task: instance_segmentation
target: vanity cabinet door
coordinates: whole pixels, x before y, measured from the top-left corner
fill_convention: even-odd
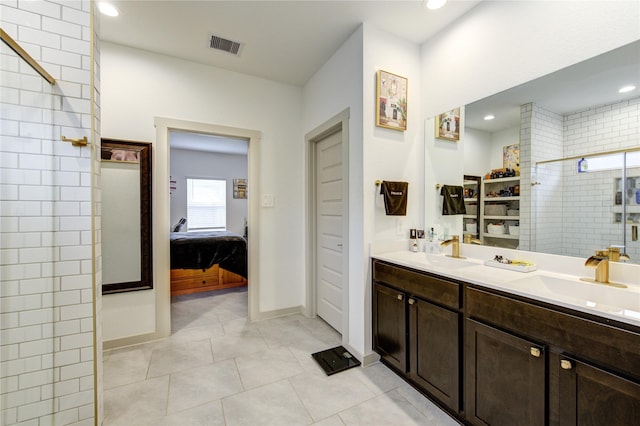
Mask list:
[[[465,389],[465,416],[471,424],[496,426],[529,425],[545,425],[545,402],[546,354],[543,347],[514,335],[467,318],[466,322]]]
[[[459,314],[418,298],[410,297],[408,301],[409,307],[409,329],[410,367],[409,378],[456,412],[459,411],[460,392],[459,379]]]
[[[580,362],[565,356],[561,356],[559,368],[559,402],[560,425],[637,425],[640,420],[640,384],[623,378],[588,364]]]
[[[383,285],[374,282],[373,287],[373,348],[381,357],[385,361],[390,365],[400,371],[406,374],[407,366],[406,301],[406,297],[405,293]]]

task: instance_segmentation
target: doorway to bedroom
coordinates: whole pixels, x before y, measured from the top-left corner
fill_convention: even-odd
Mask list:
[[[169,310],[172,334],[192,327],[220,325],[222,321],[238,318],[248,318],[249,305],[248,288],[248,232],[250,223],[248,190],[249,166],[249,137],[196,131],[186,128],[170,129],[167,136],[168,148],[169,190],[170,262],[169,281],[171,298]],[[196,299],[197,303],[182,303]],[[186,311],[182,306],[191,306]]]

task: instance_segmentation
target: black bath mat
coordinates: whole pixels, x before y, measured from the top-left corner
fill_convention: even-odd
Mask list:
[[[353,367],[359,366],[361,363],[354,357],[342,346],[339,346],[334,348],[329,349],[312,354],[312,356],[325,372],[328,375],[330,375],[341,372]]]

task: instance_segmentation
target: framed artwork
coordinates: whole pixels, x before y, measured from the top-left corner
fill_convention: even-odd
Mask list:
[[[377,74],[376,103],[376,126],[401,131],[407,130],[407,88],[408,82],[406,78],[384,71],[378,69]]]
[[[506,169],[511,169],[516,171],[517,175],[519,175],[520,167],[520,149],[519,144],[503,146],[503,167]]]
[[[246,199],[247,197],[247,179],[233,179],[233,198],[236,199]]]
[[[457,108],[436,116],[435,128],[436,130],[436,138],[454,141],[459,141],[461,124],[460,113],[460,108]]]

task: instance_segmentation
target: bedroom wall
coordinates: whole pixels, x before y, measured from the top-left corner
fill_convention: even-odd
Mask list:
[[[177,223],[181,217],[187,217],[186,178],[202,178],[223,179],[227,180],[227,230],[242,235],[244,234],[244,221],[247,217],[248,211],[248,199],[233,199],[233,178],[247,179],[247,171],[248,159],[246,155],[237,155],[216,153],[179,149],[170,149],[170,175],[176,182],[176,190],[170,195],[170,204],[171,226]]]
[[[155,143],[154,117],[161,117],[261,131],[262,137],[259,143],[260,193],[274,194],[275,204],[273,208],[260,208],[260,256],[258,280],[260,288],[259,311],[264,312],[299,306],[303,301],[304,265],[303,234],[304,201],[302,168],[304,163],[302,120],[302,88],[292,86],[173,58],[108,43],[102,43],[102,133],[104,137],[130,139]],[[168,291],[169,282],[156,282],[154,290],[131,292],[103,297],[104,331],[105,341],[154,333],[156,326],[156,291]],[[168,167],[168,159],[159,157],[154,147],[154,168]],[[153,185],[168,185],[168,182],[153,181]]]

